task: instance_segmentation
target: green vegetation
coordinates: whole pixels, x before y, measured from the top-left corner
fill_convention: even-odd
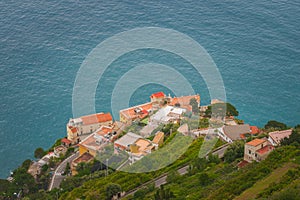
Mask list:
[[[279,191],[285,188],[296,180],[300,178],[300,166],[292,163],[289,163],[283,167],[282,168],[282,172],[274,175],[274,179],[280,180],[272,184],[269,184],[269,187],[265,188],[262,192],[259,193],[258,197],[264,197],[264,198],[272,195],[277,191]]]
[[[34,151],[34,157],[38,159],[42,158],[46,153],[43,149],[43,148],[40,147],[38,148]]]
[[[15,170],[13,171],[13,175],[14,181],[10,182],[6,180],[1,180],[0,183],[0,200],[2,197],[11,198],[17,195],[14,195],[14,193],[18,194],[21,191],[23,191],[23,194],[31,194],[37,192],[40,187],[41,189],[41,186],[36,183],[34,179],[31,175],[27,173],[27,171],[31,162],[30,160],[25,160],[21,166]]]
[[[192,130],[204,128],[208,128],[209,126],[209,119],[207,118],[199,118],[199,116],[190,116],[190,118],[188,118],[181,120],[181,124],[183,124],[187,123],[189,127],[190,130]]]
[[[55,190],[49,192],[45,192],[48,188],[49,182],[53,168],[59,164],[63,160],[70,155],[71,155],[75,148],[69,148],[65,155],[61,155],[59,158],[53,157],[49,160],[49,164],[43,165],[41,168],[41,173],[37,174],[35,178],[27,172],[30,166],[33,162],[28,159],[23,162],[22,165],[13,171],[12,179],[13,178],[12,182],[4,180],[0,180],[0,198],[10,198],[15,197],[19,192],[23,196],[29,197],[29,199],[54,199],[56,195]],[[55,142],[55,143],[52,147],[47,150],[45,150],[40,147],[35,150],[34,155],[37,159],[42,158],[47,152],[51,152],[57,146],[61,144],[60,139]]]
[[[297,125],[294,130],[293,129],[291,136],[290,134],[289,138],[285,138],[281,141],[281,145],[293,145],[299,147],[300,145],[300,131],[299,127],[297,130]]]
[[[180,175],[177,170],[172,170],[168,173],[166,181],[169,183],[174,182],[176,182]]]
[[[233,116],[238,116],[239,114],[239,113],[235,107],[232,104],[228,103],[218,103],[208,106],[208,108],[205,112],[205,116],[207,117],[211,117],[213,112],[215,116],[212,117],[222,117],[228,116],[226,117]],[[225,113],[225,116],[224,115]]]
[[[244,142],[242,141],[235,141],[234,143],[230,144],[230,145],[227,149],[224,154],[224,161],[228,163],[230,163],[237,159],[238,158],[242,158],[244,155]]]
[[[259,197],[267,197],[271,195],[273,191],[275,191],[279,189],[279,187],[284,187],[282,186],[286,185],[294,179],[298,178],[300,174],[299,175],[300,170],[297,170],[297,166],[293,163],[287,163],[287,164],[274,170],[270,175],[263,179],[257,182],[250,188],[244,191],[241,195],[234,199],[237,200],[243,200],[252,199],[256,198],[259,193]],[[292,169],[296,167],[296,170]],[[294,173],[295,170],[298,173]],[[277,183],[280,181],[282,183]],[[293,177],[290,176],[293,175]],[[284,176],[283,178],[281,177]]]
[[[61,140],[62,138],[58,139],[57,139],[53,145],[49,148],[47,152],[51,152],[54,151],[54,148],[60,145],[61,145]]]
[[[161,131],[165,133],[165,136],[167,136],[171,134],[172,132],[176,132],[179,127],[179,124],[170,123],[165,125],[164,125],[161,130]]]
[[[175,196],[174,195],[172,191],[170,191],[170,188],[165,189],[163,185],[161,185],[159,189],[156,192],[154,196],[154,199],[157,200],[165,200],[174,199]]]
[[[265,129],[272,130],[284,130],[288,129],[287,125],[283,123],[273,120],[269,120],[271,121],[268,121],[266,125],[264,127]]]
[[[297,194],[300,192],[295,190],[300,187],[300,183],[296,187],[295,184],[299,179],[300,153],[300,149],[294,146],[283,146],[278,148],[269,155],[267,159],[259,163],[253,163],[241,169],[237,170],[236,165],[239,159],[239,157],[230,163],[222,162],[219,160],[215,160],[209,157],[207,159],[203,158],[196,158],[191,161],[189,167],[187,175],[180,176],[172,171],[169,172],[167,180],[168,184],[163,187],[168,188],[174,195],[173,199],[193,199],[197,200],[202,199],[210,199],[214,200],[233,199],[238,197],[245,191],[253,187],[257,194],[262,193],[258,198],[266,199],[268,196],[272,199],[285,199],[282,196],[287,194],[286,188],[289,188]],[[149,191],[142,189],[142,199],[153,199],[158,190],[155,191],[151,190]],[[295,199],[295,195],[288,195],[289,199]],[[231,148],[237,148],[235,143]],[[134,197],[125,199],[140,199]]]
[[[210,184],[213,180],[209,175],[208,173],[204,172],[202,173],[201,173],[198,175],[199,183],[201,186],[206,186]]]
[[[147,188],[145,188],[141,189],[134,193],[133,199],[138,200],[144,200],[146,194],[148,193],[152,193],[155,189],[155,188],[154,184],[149,184]]]
[[[175,133],[171,133],[174,135],[172,135],[166,140],[165,145],[161,147],[159,151],[155,151],[152,153],[144,157],[139,161],[130,166],[122,168],[123,171],[130,172],[140,173],[141,172],[147,172],[160,169],[172,163],[176,160],[182,155],[183,155],[191,143],[193,138],[184,136],[178,132],[175,136]],[[172,140],[169,139],[172,137]]]
[[[300,194],[300,180],[298,179],[290,184],[285,188],[279,191],[273,192],[275,193],[268,199],[271,200],[299,200]]]
[[[239,118],[234,118],[234,121],[238,124],[244,124],[244,120],[238,119]]]
[[[106,187],[106,196],[107,200],[111,200],[114,195],[116,195],[122,191],[121,188],[121,186],[117,184],[112,184],[114,183],[110,184]]]

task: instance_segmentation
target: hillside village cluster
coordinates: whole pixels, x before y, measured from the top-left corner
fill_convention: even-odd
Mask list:
[[[97,155],[100,156],[108,145],[113,145],[115,154],[122,152],[128,154],[127,164],[131,164],[141,159],[162,146],[166,135],[160,130],[156,131],[160,125],[165,124],[175,123],[179,124],[188,115],[185,113],[192,113],[193,109],[191,103],[192,99],[197,102],[198,110],[203,113],[209,106],[200,106],[200,95],[194,95],[178,97],[172,97],[161,92],[157,92],[150,96],[150,102],[121,110],[120,113],[120,121],[114,121],[110,113],[98,113],[69,120],[66,126],[67,130],[67,137],[61,140],[61,145],[54,148],[54,152],[49,153],[39,160],[31,165],[28,171],[34,176],[38,175],[42,166],[48,163],[51,157],[57,157],[66,153],[68,148],[75,147],[79,149],[78,157],[71,162],[71,174],[76,176],[76,168],[80,162],[91,162]],[[244,140],[248,137],[260,134],[260,128],[246,124],[237,124],[233,117],[226,117],[225,121],[225,125],[219,128],[206,128],[190,130],[187,124],[182,124],[178,129],[179,133],[196,138],[201,135],[212,134],[217,134],[218,137],[228,143],[232,143],[237,140]],[[267,138],[257,139],[245,143],[244,150],[244,161],[239,164],[241,166],[254,161],[258,162],[265,159],[268,155],[276,146],[280,145],[281,140],[287,137],[292,133],[292,129],[287,130],[270,132]],[[126,128],[137,122],[143,122],[145,125],[137,132],[125,132]],[[211,105],[224,102],[217,100],[212,100]]]

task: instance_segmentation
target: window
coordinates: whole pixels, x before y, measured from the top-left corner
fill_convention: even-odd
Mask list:
[[[249,150],[249,154],[251,154],[251,150]]]

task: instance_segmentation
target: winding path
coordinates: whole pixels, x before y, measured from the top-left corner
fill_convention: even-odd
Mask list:
[[[78,151],[77,153],[73,154],[61,162],[55,170],[50,182],[49,189],[47,190],[51,191],[54,188],[59,188],[60,184],[65,177],[62,173],[65,169],[68,162],[70,165],[71,163],[74,159],[78,157],[79,153]]]

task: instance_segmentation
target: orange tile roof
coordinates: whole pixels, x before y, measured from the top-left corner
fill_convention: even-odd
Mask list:
[[[105,122],[112,121],[112,117],[110,113],[106,113],[102,114],[97,114],[97,115],[98,122],[102,123],[100,122]]]
[[[268,152],[273,150],[275,148],[273,146],[269,145],[268,145],[264,147],[256,151],[256,152],[260,154],[264,154]]]
[[[151,142],[148,141],[148,140],[141,138],[142,139],[138,139],[135,143],[138,147],[139,145],[139,151],[143,151],[147,149],[147,147],[151,146]]]
[[[257,126],[250,126],[251,132],[251,134],[255,134],[259,133],[259,130]]]
[[[152,109],[152,103],[150,102],[148,103],[147,103],[139,105],[122,110],[119,112],[131,119],[142,118],[146,117],[148,114],[148,111]],[[141,113],[136,113],[135,110],[136,108],[140,108],[141,109]],[[147,112],[145,112],[146,110]]]
[[[266,140],[260,139],[255,139],[251,141],[245,144],[248,144],[246,145],[257,146],[265,142],[266,142]]]
[[[107,134],[112,132],[113,130],[113,128],[112,127],[102,126],[97,132],[98,135],[105,136]]]
[[[244,160],[239,163],[238,164],[238,168],[242,168],[249,164],[247,161]]]
[[[104,146],[96,142],[96,139],[94,134],[92,134],[90,135],[83,140],[83,141],[79,143],[79,146],[81,146],[85,147],[89,149],[96,150],[96,151],[102,149],[103,147]]]
[[[99,113],[90,115],[84,116],[82,116],[81,119],[84,125],[86,125],[100,123],[111,121],[112,121],[112,117],[110,113]]]
[[[63,143],[67,144],[71,144],[71,141],[66,138],[64,138],[60,141]]]
[[[141,138],[137,140],[134,144],[138,146],[138,152],[132,153],[132,154],[136,156],[147,155],[149,152],[148,151],[154,148],[154,147],[151,142],[145,139]]]
[[[70,129],[72,133],[76,133],[78,131],[77,127],[69,126],[69,130]]]
[[[162,92],[158,92],[153,94],[152,93],[151,98],[160,98],[165,97],[165,94]]]

